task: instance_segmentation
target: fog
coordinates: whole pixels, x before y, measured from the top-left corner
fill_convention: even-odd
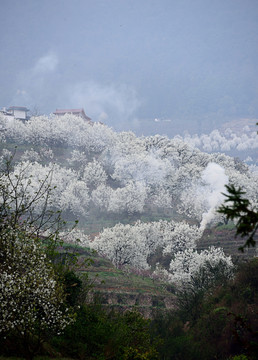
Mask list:
[[[31,109],[37,107],[41,114],[49,114],[57,108],[84,108],[87,115],[96,121],[100,120],[117,130],[133,130],[139,135],[165,134],[173,136],[187,131],[191,134],[209,132],[231,119],[258,119],[257,93],[258,87],[257,69],[258,65],[258,4],[256,0],[221,0],[210,2],[202,0],[160,0],[125,1],[77,0],[72,2],[57,0],[33,1],[1,0],[1,24],[0,45],[1,49],[0,68],[1,87],[0,92],[0,106],[25,106]]]

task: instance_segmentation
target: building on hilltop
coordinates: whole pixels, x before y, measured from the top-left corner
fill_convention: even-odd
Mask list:
[[[25,107],[17,106],[12,106],[8,108],[7,111],[8,112],[13,116],[18,119],[25,120],[29,119],[28,113],[29,111],[30,110]]]
[[[7,116],[10,116],[17,119],[24,120],[28,120],[29,118],[28,113],[29,111],[30,110],[25,107],[17,106],[12,106],[8,108],[3,108],[0,112]]]
[[[88,117],[85,113],[83,108],[79,108],[81,109],[55,109],[57,110],[53,113],[57,116],[62,116],[66,114],[71,114],[80,117],[89,122],[92,122],[90,117]]]

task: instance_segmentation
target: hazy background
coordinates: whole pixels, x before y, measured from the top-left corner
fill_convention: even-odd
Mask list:
[[[202,133],[217,128],[227,121],[244,118],[251,119],[258,118],[258,0],[80,0],[0,0],[0,14],[1,20],[0,43],[1,54],[0,59],[0,107],[13,105],[24,106],[48,115],[57,108],[71,108],[84,107],[86,114],[96,121],[100,120],[117,130],[134,130],[138,135],[159,133],[171,136],[185,131]]]

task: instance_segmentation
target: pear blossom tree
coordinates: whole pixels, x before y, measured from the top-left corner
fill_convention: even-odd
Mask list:
[[[77,180],[76,182],[70,182],[69,184],[64,190],[61,196],[60,195],[60,200],[59,205],[61,209],[66,210],[71,212],[76,216],[81,215],[86,216],[90,200],[90,198],[88,192],[88,188],[84,181]]]
[[[125,187],[114,189],[109,186],[102,184],[92,191],[91,198],[93,203],[101,212],[122,213],[126,213],[130,214],[137,213],[142,213],[145,205],[148,194],[148,189],[144,184],[140,183],[129,182]]]
[[[83,173],[84,169],[88,162],[88,159],[85,153],[85,152],[75,149],[68,155],[67,161],[70,167],[72,168],[76,168],[80,176]]]
[[[201,286],[208,287],[214,283],[218,276],[229,279],[232,275],[234,267],[230,256],[225,255],[222,248],[218,248],[212,247],[199,253],[196,249],[196,245],[202,234],[202,230],[195,226],[191,226],[184,222],[180,223],[164,221],[145,223],[138,221],[133,225],[126,225],[118,224],[111,228],[104,229],[94,240],[90,245],[102,255],[111,260],[116,267],[127,266],[142,270],[146,270],[150,269],[149,258],[153,254],[160,248],[165,256],[170,256],[171,260],[168,270],[157,264],[153,276],[157,276],[177,285],[178,288],[186,288],[190,286],[193,277],[202,271],[203,277]]]
[[[174,255],[174,258],[171,262],[169,267],[170,279],[173,283],[175,283],[180,287],[187,287],[191,286],[191,282],[193,277],[199,274],[201,269],[206,270],[205,272],[206,276],[202,279],[202,283],[198,286],[203,287],[208,287],[208,284],[212,284],[216,279],[216,271],[211,271],[214,270],[220,265],[223,273],[224,278],[230,279],[232,277],[233,273],[234,266],[231,257],[225,255],[223,249],[221,248],[210,247],[210,248],[199,252],[193,248],[185,249],[184,251],[180,251]]]
[[[108,207],[108,211],[115,213],[123,212],[127,212],[129,214],[138,213],[142,213],[144,209],[145,201],[147,197],[148,192],[146,186],[140,182],[129,182],[125,187],[116,189],[111,191],[111,194]]]
[[[172,209],[174,204],[173,201],[174,196],[173,195],[170,190],[168,186],[166,186],[158,185],[154,188],[150,186],[148,188],[148,195],[146,200],[146,204],[152,206],[162,209]]]
[[[92,201],[97,209],[102,212],[107,212],[109,208],[109,205],[112,192],[113,194],[113,189],[109,186],[107,186],[103,184],[102,184],[92,191],[91,196]]]
[[[17,143],[22,143],[25,141],[27,134],[27,128],[25,124],[21,121],[17,119],[4,116],[3,114],[0,114],[0,123],[2,139],[5,141],[11,140],[16,142]]]
[[[165,159],[161,159],[152,154],[151,153],[147,154],[143,152],[136,157],[135,154],[128,156],[119,158],[115,164],[114,172],[111,176],[116,180],[125,183],[132,180],[144,182],[145,184],[150,185],[160,184],[172,170],[171,167],[172,167],[169,161]]]
[[[41,159],[40,154],[32,148],[29,150],[25,150],[25,151],[22,155],[20,160],[22,161],[39,162]]]
[[[15,141],[18,143],[27,143],[35,145],[48,146],[66,145],[79,148],[83,151],[100,153],[107,147],[114,142],[115,133],[111,129],[104,125],[99,123],[88,123],[79,117],[69,114],[67,114],[61,117],[52,115],[46,117],[45,115],[32,117],[24,123],[20,120],[11,118],[0,114],[0,125],[4,139],[10,139]]]
[[[44,166],[37,162],[32,162],[26,161],[24,162],[20,162],[14,166],[13,170],[8,173],[9,181],[9,186],[13,185],[16,190],[25,194],[28,201],[34,199],[34,197],[37,192],[38,184],[41,184],[41,196],[38,196],[37,201],[33,201],[33,209],[35,213],[40,212],[42,205],[48,196],[49,205],[54,211],[60,208],[64,211],[70,211],[75,215],[82,214],[86,215],[90,199],[87,184],[83,181],[78,179],[77,174],[75,171],[50,163]],[[48,188],[50,190],[51,187],[51,191],[47,191]]]
[[[53,334],[60,334],[73,320],[73,315],[71,311],[65,304],[65,295],[62,286],[58,280],[50,263],[46,256],[39,241],[23,232],[19,228],[13,229],[2,224],[1,230],[0,247],[0,336],[6,336],[11,333],[18,334],[24,344],[26,356],[31,357],[39,349],[46,336]]]
[[[36,353],[45,337],[50,334],[60,334],[73,320],[73,313],[65,306],[65,295],[62,285],[55,272],[49,256],[53,254],[51,250],[59,240],[58,235],[62,223],[59,212],[56,213],[48,209],[50,192],[51,192],[50,183],[51,174],[37,184],[37,188],[33,187],[33,193],[28,194],[32,181],[31,177],[27,177],[27,166],[13,169],[13,157],[6,153],[1,157],[0,188],[0,300],[1,304],[0,311],[0,336],[18,335],[22,340],[26,357],[31,358]],[[43,246],[41,236],[48,230],[48,236],[45,240],[48,247]],[[46,254],[46,249],[50,250]]]
[[[102,165],[95,159],[91,162],[90,162],[85,166],[83,176],[83,180],[87,185],[90,189],[95,189],[99,186],[106,183],[108,177]]]
[[[176,287],[177,301],[181,310],[181,316],[184,321],[193,322],[199,318],[200,310],[203,302],[203,298],[208,294],[214,291],[215,287],[224,283],[233,277],[234,273],[234,266],[230,256],[226,256],[221,248],[210,247],[210,248],[199,252],[192,248],[186,249],[175,254],[171,262],[168,270],[158,266],[156,270],[153,274],[154,277],[162,278]]]
[[[137,268],[148,269],[149,267],[146,260],[146,251],[148,251],[145,246],[144,235],[135,231],[135,228],[129,225],[118,224],[111,228],[107,228],[98,236],[94,240],[92,244],[92,248],[98,251],[102,255],[106,257],[117,267],[131,266]]]
[[[13,158],[9,153],[5,153],[0,159],[0,209],[1,221],[7,222],[12,228],[16,228],[18,226],[22,226],[24,231],[28,232],[37,236],[39,235],[39,231],[53,225],[53,223],[58,224],[60,217],[59,213],[54,214],[50,204],[51,182],[51,171],[35,183],[29,175],[28,177],[30,163],[24,163],[17,166],[12,166]]]
[[[164,235],[163,236],[164,245],[163,249],[163,253],[172,255],[184,249],[195,248],[197,244],[197,241],[201,238],[202,234],[202,230],[201,230],[195,225],[190,225],[185,222],[176,222],[170,221],[172,222],[165,222],[165,227],[163,231]]]
[[[104,149],[102,156],[101,154],[103,164],[110,174],[113,174],[117,161],[120,161],[121,159],[133,156],[137,159],[137,157],[141,155],[145,150],[144,142],[141,138],[137,138],[135,134],[131,132],[123,132],[119,133],[113,133],[112,143]]]
[[[174,253],[184,249],[196,246],[196,242],[202,234],[196,226],[191,226],[185,223],[179,223],[160,220],[156,222],[145,223],[138,221],[133,225],[128,225],[118,224],[111,228],[104,229],[94,240],[91,244],[91,247],[111,260],[117,267],[127,265],[140,269],[149,269],[148,258],[159,248],[163,250],[163,254],[173,256]]]
[[[78,228],[79,227],[74,227],[71,229],[67,230],[63,230],[59,232],[60,239],[62,239],[62,241],[68,244],[72,244],[81,246],[86,247],[90,247],[90,236],[86,234],[83,230]]]

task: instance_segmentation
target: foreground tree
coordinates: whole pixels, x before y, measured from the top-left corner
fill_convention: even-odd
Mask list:
[[[13,156],[6,158],[1,157],[0,192],[0,322],[0,333],[2,337],[18,339],[17,343],[13,340],[13,347],[21,343],[21,347],[18,351],[23,352],[26,358],[32,358],[40,348],[42,341],[52,333],[59,334],[63,331],[65,327],[73,321],[73,315],[65,305],[65,295],[60,280],[57,275],[50,259],[55,248],[60,226],[60,213],[54,213],[48,208],[49,194],[50,190],[49,175],[39,183],[32,196],[25,192],[31,181],[24,181],[25,175],[24,169],[14,175],[12,171]],[[47,229],[48,237],[41,238]]]
[[[67,325],[71,323],[73,319],[72,314],[65,305],[65,295],[62,287],[38,239],[34,239],[29,237],[18,229],[7,228],[2,227],[1,231],[0,246],[0,301],[1,305],[0,312],[0,334],[3,336],[11,335],[16,336],[22,340],[24,353],[27,358],[31,358],[40,348],[42,341],[52,333],[56,334],[60,334]]]
[[[245,248],[251,246],[255,247],[256,243],[254,237],[258,227],[258,213],[256,209],[252,207],[250,201],[242,196],[246,193],[240,188],[237,189],[234,185],[225,185],[228,193],[222,195],[226,196],[225,205],[222,205],[218,210],[219,213],[225,214],[228,220],[236,220],[236,235],[247,238],[243,246],[238,249],[243,252]]]

